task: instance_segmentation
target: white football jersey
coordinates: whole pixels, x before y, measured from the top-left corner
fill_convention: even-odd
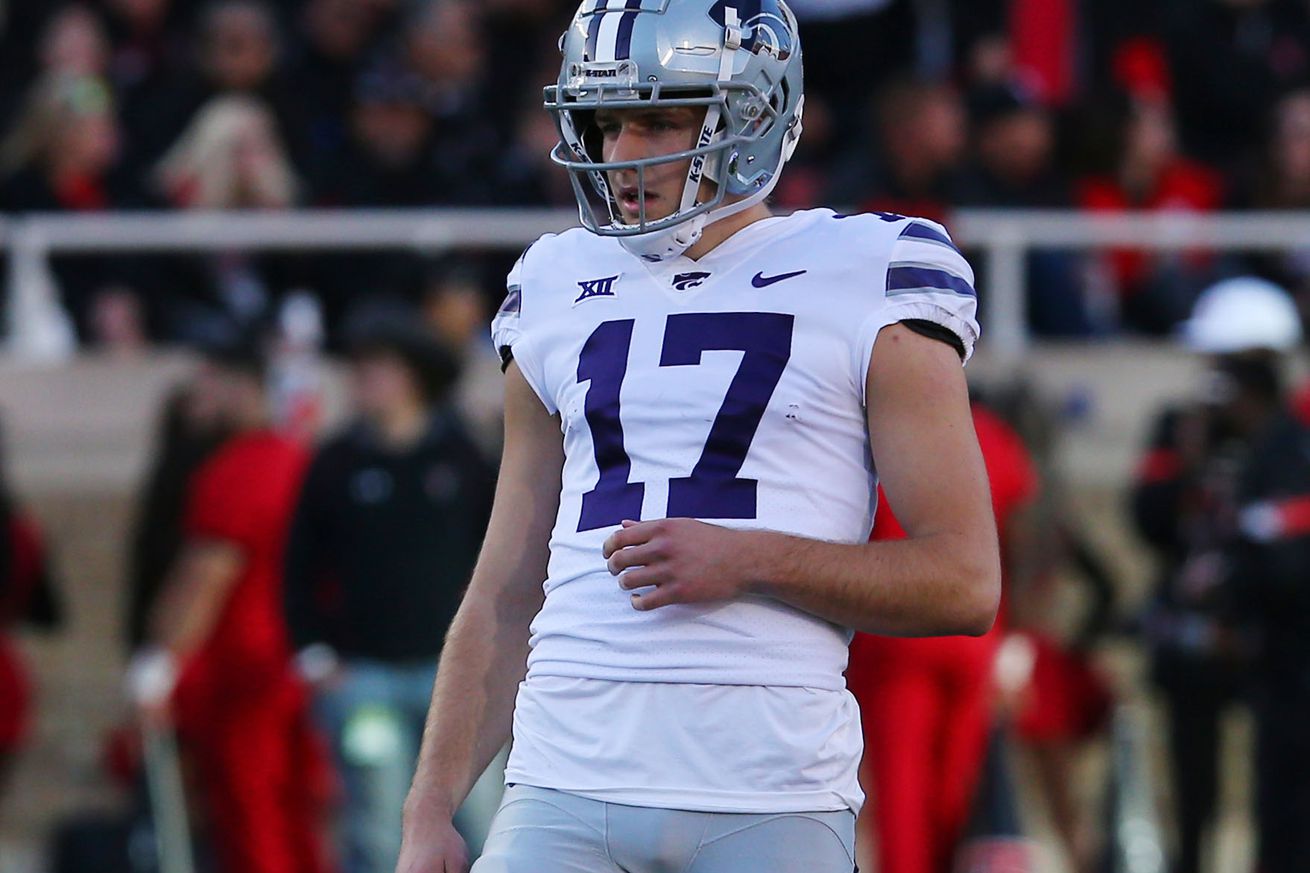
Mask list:
[[[560,415],[566,455],[543,608],[532,624],[528,682],[539,676],[618,681],[843,689],[850,631],[770,598],[749,596],[731,602],[637,611],[606,567],[601,544],[623,521],[689,517],[728,527],[771,530],[834,542],[855,543],[868,539],[874,511],[875,470],[867,435],[864,391],[873,345],[881,328],[901,320],[927,320],[952,331],[970,355],[978,333],[972,271],[942,226],[926,220],[875,214],[842,216],[823,209],[749,224],[701,259],[646,264],[616,242],[579,229],[541,239],[526,251],[509,276],[509,294],[492,327],[496,346],[510,351],[524,377],[549,411]]]

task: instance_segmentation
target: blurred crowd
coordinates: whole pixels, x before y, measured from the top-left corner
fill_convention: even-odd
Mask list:
[[[576,3],[565,0],[86,0],[0,4],[0,212],[85,212],[138,208],[279,210],[303,207],[570,206],[570,186],[547,158],[556,133],[541,104],[541,87],[556,76],[556,41]],[[796,0],[808,52],[806,137],[775,198],[781,209],[824,204],[943,218],[956,207],[1077,208],[1099,212],[1144,210],[1295,209],[1310,205],[1310,5],[1302,0],[849,0]],[[122,348],[153,342],[192,342],[267,316],[291,290],[309,290],[322,301],[337,341],[345,313],[364,295],[419,299],[427,276],[422,258],[360,255],[321,258],[224,252],[202,257],[56,259],[55,279],[84,343]],[[1164,335],[1187,315],[1200,289],[1225,274],[1256,271],[1305,297],[1310,264],[1304,252],[1250,259],[1199,251],[1165,256],[1115,250],[1087,257],[1040,251],[1030,259],[1029,321],[1039,335],[1087,337],[1125,331]],[[487,257],[485,286],[495,289],[504,258]]]

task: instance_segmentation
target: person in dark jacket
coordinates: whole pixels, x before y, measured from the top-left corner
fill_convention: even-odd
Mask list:
[[[344,873],[391,873],[400,850],[401,810],[417,756],[426,710],[442,644],[473,567],[487,521],[494,475],[447,399],[458,369],[452,354],[416,326],[388,319],[365,328],[351,343],[355,422],[317,451],[301,493],[287,557],[285,606],[302,673],[316,686],[316,714],[335,751],[346,792],[341,831]]]
[[[1174,873],[1196,873],[1202,868],[1203,834],[1213,823],[1219,784],[1220,726],[1224,712],[1245,700],[1251,678],[1253,643],[1238,612],[1244,586],[1263,586],[1264,580],[1234,566],[1232,558],[1238,531],[1238,473],[1255,453],[1256,441],[1281,409],[1277,357],[1299,342],[1300,328],[1294,304],[1282,289],[1255,278],[1224,280],[1203,293],[1182,334],[1192,350],[1211,356],[1208,395],[1188,406],[1167,409],[1159,419],[1153,441],[1139,468],[1132,501],[1137,530],[1160,558],[1160,579],[1142,624],[1151,655],[1152,677],[1167,705],[1179,841]]]
[[[1261,641],[1252,679],[1256,732],[1256,791],[1258,834],[1258,869],[1263,873],[1286,873],[1303,870],[1310,856],[1310,410],[1283,411],[1257,443],[1240,477],[1238,522],[1241,538],[1236,551],[1234,579],[1246,619]]]

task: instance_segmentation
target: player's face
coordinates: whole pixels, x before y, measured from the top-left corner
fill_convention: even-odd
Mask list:
[[[698,107],[654,107],[622,110],[602,109],[596,113],[595,124],[602,137],[602,159],[607,162],[640,160],[686,151],[694,147],[705,117],[705,109]],[[644,174],[646,220],[653,221],[670,216],[679,209],[691,162],[690,158],[647,167]],[[641,206],[637,169],[626,169],[608,172],[608,181],[615,194],[624,223],[635,224],[640,220]]]

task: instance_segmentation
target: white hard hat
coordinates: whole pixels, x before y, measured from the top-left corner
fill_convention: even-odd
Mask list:
[[[1182,340],[1193,351],[1209,354],[1229,354],[1264,349],[1275,351],[1290,351],[1298,345],[1302,336],[1300,316],[1293,300],[1282,288],[1270,282],[1252,277],[1240,277],[1219,282],[1204,291],[1197,300],[1190,318],[1179,327]]]

